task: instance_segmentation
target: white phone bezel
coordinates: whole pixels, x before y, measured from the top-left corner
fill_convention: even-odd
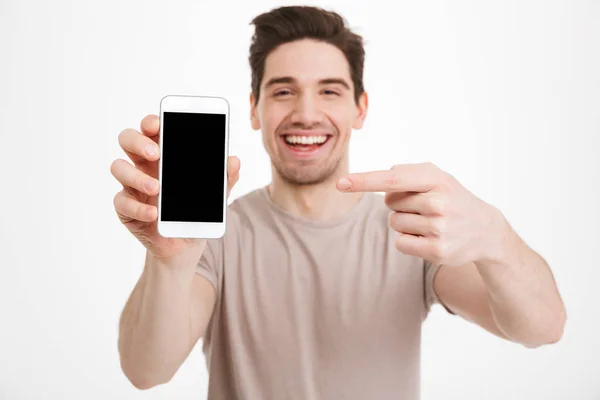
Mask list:
[[[229,104],[224,98],[218,97],[175,95],[167,95],[161,99],[160,106],[160,118],[159,145],[161,151],[159,161],[159,182],[157,230],[161,236],[169,238],[218,238],[223,236],[225,232],[227,211],[227,166],[229,139],[229,115],[230,111]],[[225,150],[223,168],[224,184],[223,191],[223,222],[211,223],[213,222],[186,222],[162,221],[161,202],[162,204],[162,170],[163,156],[162,152],[163,144],[163,124],[162,124],[164,112],[182,112],[223,114],[226,116],[225,125]]]

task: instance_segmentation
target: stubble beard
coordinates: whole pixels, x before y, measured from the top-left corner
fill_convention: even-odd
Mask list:
[[[327,162],[328,161],[321,163],[324,165],[309,165],[313,163],[311,162],[304,163],[300,162],[293,167],[286,166],[281,163],[272,162],[272,165],[283,180],[292,185],[301,186],[318,185],[328,180],[333,176],[334,176],[339,167],[343,157],[338,157],[337,159]]]

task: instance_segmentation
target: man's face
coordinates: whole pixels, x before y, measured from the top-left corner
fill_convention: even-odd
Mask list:
[[[367,95],[363,92],[357,105],[354,98],[354,89],[350,74],[349,65],[343,53],[336,47],[327,43],[309,40],[301,40],[281,45],[269,54],[265,62],[265,69],[258,102],[251,96],[251,106],[252,128],[262,130],[263,143],[277,172],[288,182],[299,185],[317,184],[326,180],[335,173],[347,156],[349,138],[352,129],[360,129],[366,115],[367,105]]]

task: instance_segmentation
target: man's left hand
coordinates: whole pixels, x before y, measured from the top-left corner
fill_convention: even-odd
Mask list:
[[[385,204],[393,211],[390,217],[390,227],[401,234],[396,243],[397,249],[406,254],[421,257],[435,263],[453,266],[489,259],[498,252],[503,239],[508,232],[509,227],[499,210],[477,197],[460,184],[454,177],[431,163],[397,165],[388,170],[351,174],[338,181],[337,188],[344,192],[385,192]]]

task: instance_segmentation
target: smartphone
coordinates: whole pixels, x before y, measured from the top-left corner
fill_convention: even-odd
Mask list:
[[[227,203],[227,168],[229,133],[229,104],[224,98],[196,96],[168,95],[160,101],[160,125],[159,138],[160,152],[158,176],[159,180],[158,211],[157,229],[161,236],[169,238],[219,238],[225,234]]]

